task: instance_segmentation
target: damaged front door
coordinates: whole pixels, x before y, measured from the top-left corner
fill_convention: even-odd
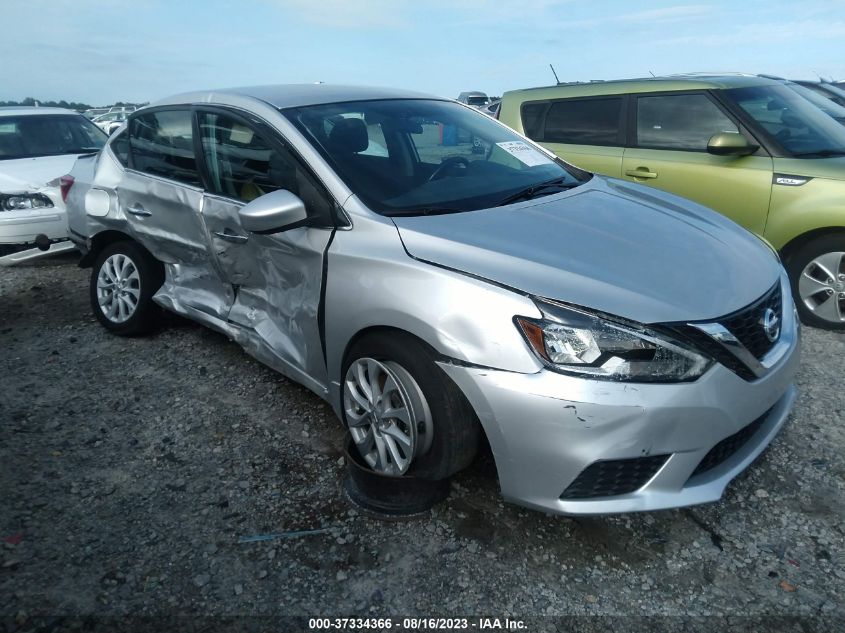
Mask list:
[[[318,316],[323,278],[323,258],[333,232],[330,198],[296,158],[266,130],[260,133],[255,125],[235,114],[216,109],[197,112],[208,190],[204,196],[202,212],[212,250],[223,277],[233,288],[233,299],[227,320],[243,328],[243,340],[239,341],[251,354],[322,395],[326,390],[327,375]],[[304,201],[313,226],[297,228],[274,234],[258,234],[245,231],[237,213],[245,203],[278,189],[290,190]]]

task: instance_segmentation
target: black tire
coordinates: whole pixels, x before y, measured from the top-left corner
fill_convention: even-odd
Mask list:
[[[827,253],[845,252],[845,233],[831,233],[814,239],[804,244],[789,255],[785,264],[789,277],[795,303],[801,320],[804,324],[828,330],[845,330],[845,320],[838,323],[821,317],[802,300],[799,288],[801,276],[807,266],[815,259]],[[832,286],[834,293],[828,301],[839,301],[840,313],[845,317],[845,298],[840,298],[845,292],[845,260],[837,271],[831,271],[836,277]]]
[[[130,241],[120,241],[108,245],[97,255],[92,271],[89,285],[91,306],[95,316],[102,325],[112,333],[123,336],[134,336],[149,333],[155,329],[161,313],[160,308],[152,301],[152,297],[161,286],[164,280],[164,270],[162,265],[137,243]],[[109,318],[100,306],[98,294],[98,278],[105,263],[114,255],[122,255],[131,261],[138,273],[139,293],[136,307],[129,317],[122,321]]]
[[[343,377],[356,359],[367,358],[396,363],[409,373],[419,387],[428,405],[433,423],[431,445],[425,453],[414,458],[406,475],[424,479],[437,480],[445,479],[468,466],[472,461],[478,449],[481,432],[480,424],[471,405],[456,385],[435,363],[435,352],[413,336],[401,332],[384,331],[364,336],[355,342],[348,352],[343,365]],[[345,411],[341,392],[341,412]],[[342,421],[348,426],[345,413]]]

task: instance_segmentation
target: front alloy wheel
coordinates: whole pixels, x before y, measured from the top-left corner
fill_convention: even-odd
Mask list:
[[[829,252],[818,256],[811,260],[803,269],[798,281],[798,289],[801,302],[812,314],[832,324],[845,324],[845,252]]]
[[[432,416],[421,389],[411,375],[397,363],[365,357],[355,360],[346,371],[343,402],[346,420],[354,443],[365,461],[374,471],[391,476],[401,476],[407,472],[415,458],[430,449],[432,437]]]

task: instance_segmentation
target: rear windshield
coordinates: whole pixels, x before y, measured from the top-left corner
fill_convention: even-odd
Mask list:
[[[467,99],[467,103],[470,105],[479,106],[488,104],[489,101],[487,97],[483,96],[469,96]]]
[[[78,154],[99,151],[108,139],[107,135],[83,116],[70,114],[46,115],[30,115],[0,116],[0,160],[6,160],[68,154]]]

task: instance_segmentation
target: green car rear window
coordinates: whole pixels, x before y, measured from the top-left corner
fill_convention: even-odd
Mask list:
[[[531,139],[545,142],[587,145],[617,145],[623,142],[620,138],[622,103],[622,97],[603,97],[599,98],[579,98],[555,100],[550,102],[527,102],[522,107],[522,120],[525,133]]]

